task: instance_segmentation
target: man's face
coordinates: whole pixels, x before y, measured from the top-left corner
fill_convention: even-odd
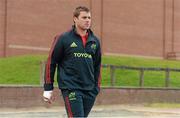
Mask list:
[[[77,17],[74,17],[74,20],[76,27],[81,28],[79,29],[85,30],[89,29],[91,25],[91,16],[90,12],[87,12],[83,11],[79,13],[81,14]]]

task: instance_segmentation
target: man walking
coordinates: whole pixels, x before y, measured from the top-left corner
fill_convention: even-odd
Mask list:
[[[43,95],[46,102],[51,103],[53,99],[53,90],[54,74],[57,66],[57,79],[59,88],[61,91],[65,104],[66,110],[68,117],[87,117],[93,106],[97,95],[99,93],[101,76],[100,74],[101,62],[101,50],[100,43],[98,39],[90,29],[91,23],[91,14],[89,8],[82,6],[78,6],[75,10],[73,14],[73,18],[74,24],[71,30],[64,33],[56,37],[51,48],[47,62],[45,72],[45,76],[44,91]]]

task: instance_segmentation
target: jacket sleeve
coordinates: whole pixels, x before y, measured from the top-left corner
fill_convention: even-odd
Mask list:
[[[97,86],[100,91],[101,77],[101,47],[99,41],[98,42],[97,49],[95,55],[95,62],[94,60],[95,63],[94,68],[95,70],[94,75],[96,82],[96,88]]]
[[[45,69],[44,82],[44,89],[45,91],[49,91],[54,89],[53,82],[54,84],[54,76],[56,68],[56,65],[62,61],[63,57],[63,47],[62,36],[56,36],[50,50],[49,55],[47,60]]]

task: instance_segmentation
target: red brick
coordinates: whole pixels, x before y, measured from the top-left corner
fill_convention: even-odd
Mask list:
[[[166,56],[170,52],[180,52],[180,24],[179,22],[180,18],[180,14],[178,14],[180,10],[180,1],[176,0],[174,2],[174,8],[173,5],[173,0],[163,1],[165,0],[137,0],[139,1],[131,0],[119,0],[114,1],[106,0],[101,1],[91,0],[78,0],[74,1],[70,0],[63,1],[51,0],[52,1],[46,0],[17,0],[7,0],[7,36],[6,40],[7,44],[6,51],[7,56],[19,55],[28,54],[47,54],[54,36],[70,29],[72,24],[72,13],[75,7],[79,5],[85,5],[89,7],[92,11],[92,17],[93,23],[92,28],[101,40],[103,52],[105,54],[121,54],[154,57],[161,57]],[[1,27],[0,28],[0,57],[4,56],[3,55],[4,49],[4,27],[5,0],[0,0],[0,19],[2,19],[0,22]],[[45,49],[41,50],[28,49],[32,47],[36,49]]]

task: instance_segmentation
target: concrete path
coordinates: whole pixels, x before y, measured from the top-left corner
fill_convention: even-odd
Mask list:
[[[105,106],[94,106],[89,116],[89,117],[100,118],[107,118],[111,117],[118,118],[180,118],[180,108],[151,108],[142,106],[132,105],[107,105]],[[26,108],[16,109],[4,108],[0,108],[0,118],[67,118],[64,108],[65,107],[46,107],[48,108],[42,107],[38,107],[34,108]]]

